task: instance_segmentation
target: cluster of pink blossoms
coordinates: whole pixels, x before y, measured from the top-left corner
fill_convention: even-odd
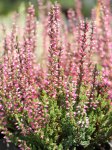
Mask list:
[[[40,128],[44,128],[49,121],[48,120],[49,115],[47,113],[49,109],[49,98],[57,101],[58,106],[64,108],[68,117],[78,117],[79,113],[86,117],[85,122],[76,122],[82,127],[85,123],[88,128],[89,122],[88,118],[85,114],[91,109],[95,109],[99,106],[99,102],[95,99],[100,95],[103,97],[106,92],[108,99],[112,99],[112,33],[112,29],[110,21],[112,17],[110,9],[107,9],[109,3],[105,0],[105,4],[101,1],[99,1],[100,10],[99,15],[93,9],[92,14],[92,20],[86,20],[82,17],[81,12],[79,8],[75,11],[71,9],[68,12],[68,25],[65,24],[62,18],[61,11],[61,7],[57,4],[52,6],[47,19],[45,19],[45,23],[43,33],[45,31],[43,39],[48,39],[48,45],[43,44],[44,50],[47,55],[48,53],[47,68],[41,67],[36,63],[35,50],[39,48],[36,45],[36,30],[37,26],[36,23],[35,12],[32,4],[28,9],[26,20],[26,24],[24,32],[22,39],[23,40],[19,39],[16,25],[14,24],[12,28],[10,35],[6,35],[4,42],[4,53],[0,61],[0,115],[2,122],[0,120],[0,126],[2,126],[3,134],[5,134],[8,132],[7,125],[9,121],[8,118],[9,114],[13,116],[14,114],[21,113],[31,119],[28,123],[25,117],[22,118],[21,124],[16,123],[17,120],[19,123],[19,118],[15,117],[14,123],[16,128],[21,130],[21,134],[25,135],[31,132],[37,132]],[[45,92],[48,98],[43,99],[43,91]],[[78,7],[81,7],[81,5],[78,1]],[[45,48],[49,47],[48,52]]]

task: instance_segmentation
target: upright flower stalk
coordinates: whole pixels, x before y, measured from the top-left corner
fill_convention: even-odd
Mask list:
[[[112,31],[111,24],[109,20],[111,19],[111,14],[109,6],[110,1],[98,1],[99,7],[100,5],[99,10],[99,14],[100,12],[99,19],[99,23],[97,28],[96,26],[97,32],[97,43],[99,51],[98,49],[97,54],[98,52],[100,62],[102,66],[103,76],[105,84],[109,87],[110,87],[110,89],[108,93],[109,93],[110,98],[112,97],[111,92],[112,87],[111,78],[111,68],[112,54],[111,50],[112,44],[112,40],[111,35]]]
[[[77,87],[76,93],[77,95],[77,101],[79,101],[79,97],[81,88],[81,85],[83,81],[84,73],[84,65],[85,61],[84,60],[86,55],[87,41],[87,35],[88,27],[88,23],[84,22],[82,22],[80,28],[82,32],[81,34],[82,34],[80,37],[80,48],[78,54],[79,52],[79,67],[77,71],[78,71]]]
[[[48,82],[49,90],[52,94],[53,97],[57,96],[56,95],[57,89],[59,88],[60,84],[62,81],[61,73],[62,67],[61,60],[62,62],[61,58],[62,54],[62,49],[60,37],[61,36],[60,25],[61,25],[60,22],[60,8],[58,4],[54,4],[56,5],[52,6],[51,11],[49,15],[49,21],[48,30],[50,31],[48,31],[50,43],[49,52],[48,73]]]

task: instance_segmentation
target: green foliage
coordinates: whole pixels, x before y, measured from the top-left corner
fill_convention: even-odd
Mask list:
[[[84,113],[84,106],[87,102],[87,98],[86,94],[84,96],[84,92],[86,93],[86,88],[81,87],[80,102],[74,107],[73,105],[73,109],[69,111],[64,109],[58,105],[57,101],[56,99],[52,99],[47,95],[45,91],[41,92],[40,100],[42,101],[44,107],[45,107],[47,102],[48,106],[48,121],[45,127],[45,128],[42,129],[35,132],[30,132],[23,136],[21,133],[21,129],[22,125],[24,125],[26,129],[28,125],[29,126],[30,119],[25,111],[24,112],[16,113],[12,113],[14,114],[9,113],[7,117],[8,121],[8,126],[10,133],[9,135],[12,142],[16,143],[17,146],[18,144],[18,139],[21,141],[26,141],[26,144],[33,150],[39,149],[39,150],[43,149],[48,150],[63,150],[74,149],[78,146],[81,145],[86,148],[84,149],[90,150],[94,149],[94,145],[101,144],[107,141],[112,134],[112,113],[109,99],[107,102],[107,96],[105,95],[102,97],[100,94],[97,98],[97,93],[95,99],[95,104],[97,104],[96,110],[95,108],[89,107]],[[20,130],[16,130],[14,126],[14,122],[16,122],[20,128]],[[74,117],[74,112],[76,112],[76,114]]]

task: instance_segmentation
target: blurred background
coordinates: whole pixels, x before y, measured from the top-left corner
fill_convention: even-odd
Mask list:
[[[39,0],[0,0],[0,16],[3,15],[1,16],[5,16],[14,11],[19,11],[21,6],[22,8],[24,4],[25,8],[26,7],[30,1],[31,2],[35,5],[35,7],[37,12],[38,12],[38,8],[37,1]],[[90,11],[96,4],[97,0],[81,0],[82,2],[83,8],[82,6],[82,11],[85,17],[89,17],[90,15]],[[65,11],[70,8],[72,7],[72,8],[76,7],[75,4],[75,0],[44,0],[45,3],[49,1],[53,2],[55,1],[59,1],[57,2],[61,3],[63,11]]]

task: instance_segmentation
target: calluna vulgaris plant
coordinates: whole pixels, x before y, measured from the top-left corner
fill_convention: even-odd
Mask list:
[[[112,30],[111,21],[112,17],[109,1],[105,0],[98,1],[98,5],[97,9],[92,10],[91,19],[85,20],[81,12],[81,4],[79,0],[77,0],[78,6],[75,11],[71,9],[68,12],[67,25],[63,20],[61,12],[61,7],[57,3],[50,7],[48,16],[41,16],[40,23],[42,18],[43,28],[42,36],[43,40],[43,47],[45,54],[45,63],[41,64],[37,64],[35,56],[35,50],[38,50],[38,46],[36,47],[37,29],[39,30],[36,20],[34,7],[30,5],[27,12],[26,23],[24,33],[21,33],[21,37],[19,36],[19,32],[16,24],[13,24],[11,33],[7,35],[4,40],[3,54],[0,60],[0,130],[7,142],[12,142],[21,149],[26,150],[65,150],[80,149],[80,147],[89,150],[95,149],[99,145],[101,145],[108,141],[112,135],[112,54]],[[40,5],[43,12],[44,10],[44,6]]]

